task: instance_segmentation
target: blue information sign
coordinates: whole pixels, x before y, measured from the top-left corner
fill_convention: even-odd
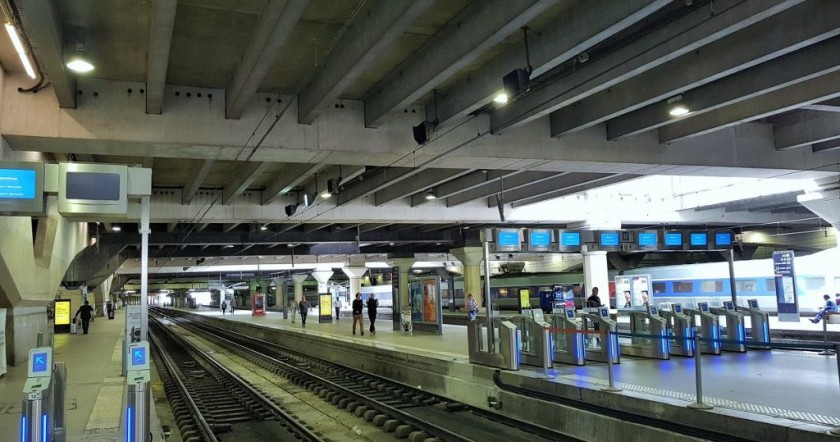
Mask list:
[[[562,232],[561,237],[561,246],[581,246],[581,236],[580,232]]]
[[[715,235],[715,245],[718,247],[723,247],[728,248],[732,246],[732,234],[728,232],[716,232]]]
[[[49,369],[48,364],[49,358],[46,352],[38,352],[33,354],[31,358],[32,362],[32,374],[36,374],[47,373],[48,369]]]
[[[551,242],[551,230],[539,230],[533,229],[528,231],[528,242],[529,250],[536,251],[546,251],[550,248]]]
[[[132,366],[141,366],[146,364],[146,352],[144,347],[136,347],[132,349],[131,357],[132,359]]]
[[[664,243],[666,247],[682,247],[683,243],[683,236],[682,232],[664,232]]]
[[[708,243],[708,237],[707,233],[703,232],[692,232],[690,235],[690,246],[695,247],[706,247]]]
[[[603,247],[619,247],[619,236],[618,232],[601,232],[599,236],[600,240],[599,245]]]
[[[777,300],[777,309],[779,314],[793,314],[798,315],[798,299],[795,281],[794,260],[794,255],[793,251],[777,251],[773,253],[775,285]]]
[[[496,237],[496,249],[502,251],[519,251],[521,246],[520,241],[520,232],[516,229],[498,229]]]
[[[35,170],[17,169],[0,169],[0,199],[11,199],[28,200],[35,199],[36,195],[36,180],[37,174]]]
[[[657,247],[657,233],[655,232],[641,231],[643,232],[638,232],[637,237],[637,245],[640,247]]]

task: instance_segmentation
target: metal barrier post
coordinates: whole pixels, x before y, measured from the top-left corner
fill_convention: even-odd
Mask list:
[[[822,351],[817,354],[822,355],[830,355],[834,354],[833,351],[828,348],[827,329],[827,323],[831,314],[831,313],[826,312],[822,319],[823,327],[823,342],[825,347]]]
[[[608,366],[608,387],[603,388],[600,390],[607,392],[618,392],[622,390],[615,387],[614,379],[614,375],[613,368],[614,370],[613,356],[613,330],[607,329],[605,334],[602,330],[601,334],[605,336],[606,350]]]
[[[701,352],[696,350],[694,354],[695,364],[696,392],[696,402],[688,405],[688,408],[703,410],[708,410],[714,408],[710,405],[703,403],[702,394],[702,381],[701,358]],[[700,341],[699,336],[695,328],[693,339],[695,349],[699,349],[699,345]]]
[[[126,379],[127,387],[127,404],[125,412],[124,440],[128,442],[150,442],[152,439],[150,431],[150,381],[149,348],[147,340],[128,345],[128,367]]]
[[[836,343],[834,345],[834,349],[837,361],[838,371],[838,381],[840,381],[840,344]],[[834,427],[836,428],[832,428],[829,432],[834,435],[840,435],[840,427]]]

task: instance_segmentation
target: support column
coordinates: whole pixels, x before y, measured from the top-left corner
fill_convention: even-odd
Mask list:
[[[328,283],[334,272],[331,270],[320,269],[322,270],[315,270],[311,272],[312,277],[318,282],[318,294],[328,293],[329,289]]]
[[[450,253],[462,263],[464,270],[464,297],[463,301],[464,305],[459,306],[466,312],[466,305],[467,294],[472,293],[478,303],[479,307],[486,306],[481,281],[481,265],[483,258],[483,252],[481,247],[465,247],[450,250]]]
[[[597,287],[599,290],[599,296],[603,304],[609,306],[609,283],[607,259],[607,251],[588,251],[584,249],[582,252],[584,260],[584,269],[583,267],[585,290],[584,299],[591,294],[592,288]]]
[[[141,337],[141,341],[147,341],[148,325],[148,242],[150,230],[150,196],[146,195],[141,197],[141,225],[140,229],[141,237]]]
[[[361,289],[361,279],[368,270],[366,267],[345,267],[341,270],[348,276],[350,282],[349,291],[349,295],[351,299],[355,299],[355,294],[360,293]]]
[[[416,260],[412,257],[410,258],[393,258],[389,261],[392,268],[397,268],[398,272],[392,272],[392,279],[397,278],[399,293],[392,293],[392,300],[393,330],[397,331],[400,330],[400,314],[403,309],[408,309],[410,305],[408,289],[408,280],[411,267]]]
[[[308,275],[302,274],[293,274],[292,278],[294,282],[294,297],[295,303],[299,303],[303,297],[303,283],[308,277]]]

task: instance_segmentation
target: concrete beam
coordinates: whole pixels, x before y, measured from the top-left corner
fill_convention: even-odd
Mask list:
[[[227,225],[223,228],[223,232],[226,233],[228,233],[232,231],[242,224],[243,223],[232,223],[228,225]]]
[[[805,109],[812,110],[816,110],[826,112],[840,112],[840,99],[833,99],[811,105],[805,107]]]
[[[659,102],[610,120],[607,124],[607,138],[612,140],[694,118],[729,105],[779,90],[786,87],[840,70],[840,39],[832,39],[825,42],[820,43],[711,83],[682,93],[682,100],[691,110],[691,114],[683,118],[675,118],[669,115],[669,106],[667,101]]]
[[[22,0],[14,2],[19,14],[22,29],[24,35],[31,45],[34,57],[33,63],[36,70],[40,67],[41,71],[51,86],[60,107],[65,108],[76,108],[76,79],[65,69],[64,52],[64,32],[57,3],[51,0]]]
[[[390,226],[392,224],[384,223],[374,223],[372,224],[361,224],[358,228],[358,233],[364,233],[383,228]]]
[[[547,179],[532,183],[509,191],[505,191],[502,196],[504,203],[512,203],[553,192],[560,191],[583,184],[595,182],[613,176],[609,174],[595,173],[566,173],[559,175],[555,175]],[[496,207],[496,203],[494,198],[488,198],[488,207]]]
[[[413,22],[435,2],[431,0],[375,0],[357,15],[358,19],[351,22],[341,38],[332,49],[325,60],[317,66],[312,78],[299,94],[298,121],[304,124],[311,124],[320,112],[331,104],[361,75],[372,66],[397,38],[401,37]]]
[[[618,2],[611,0],[591,0],[581,3],[560,16],[546,28],[528,35],[530,59],[532,67],[531,78],[536,78],[610,37],[643,19],[672,1],[668,0],[629,0]],[[430,122],[436,118],[443,124],[454,117],[468,114],[487,104],[502,88],[502,77],[515,69],[524,67],[523,48],[517,45],[479,69],[474,71],[438,96],[436,109],[427,106],[427,118]]]
[[[448,207],[453,207],[459,205],[478,199],[490,196],[501,192],[507,195],[510,191],[536,183],[557,177],[559,173],[553,172],[523,172],[511,176],[494,180],[468,191],[459,193],[448,198],[446,202]],[[559,175],[565,175],[565,172]]]
[[[552,190],[529,198],[524,198],[512,203],[512,207],[516,208],[548,200],[557,198],[576,193],[612,184],[615,184],[633,179],[639,177],[636,175],[613,175],[602,179],[598,179],[561,189]]]
[[[840,78],[840,72],[834,72],[797,83],[766,94],[761,95],[723,107],[714,112],[708,113],[701,116],[685,119],[659,129],[659,138],[661,143],[666,143],[706,134],[726,128],[780,114],[801,108],[805,105],[823,100],[828,97],[840,96],[836,86]]]
[[[226,206],[243,193],[270,165],[270,163],[264,162],[248,162],[241,167],[231,182],[225,186],[222,199],[222,204]]]
[[[389,74],[383,81],[367,94],[365,101],[365,127],[377,127],[385,115],[397,109],[410,105],[477,59],[481,55],[527,24],[545,10],[556,4],[558,0],[525,0],[513,2],[506,0],[488,0],[480,2],[472,2],[405,62]]]
[[[489,171],[486,170],[469,173],[471,174],[447,182],[441,185],[437,186],[435,190],[438,200],[463,192],[471,190],[479,186],[486,184],[491,181],[510,176],[520,173],[520,171],[502,170],[497,170]],[[424,194],[418,194],[411,197],[411,204],[413,208],[431,201],[426,199]]]
[[[550,114],[554,111],[579,101],[643,73],[761,21],[803,2],[803,0],[771,0],[759,2],[745,2],[737,0],[715,0],[715,14],[710,14],[707,8],[698,8],[670,22],[626,45],[602,57],[590,61],[573,72],[558,79],[541,85],[538,90],[528,94],[505,106],[491,112],[492,132],[498,133],[518,127]]]
[[[392,168],[386,168],[362,181],[356,183],[344,189],[338,193],[337,204],[339,206],[344,205],[359,198],[363,198],[422,172],[425,169],[416,169],[401,167],[394,167]]]
[[[295,187],[300,185],[325,167],[325,164],[285,164],[279,174],[272,179],[270,184],[263,193],[262,200],[262,204],[270,204],[278,197],[290,191]]]
[[[145,168],[152,169],[154,166],[154,157],[143,157],[142,160],[142,167]]]
[[[556,137],[601,123],[681,93],[704,85],[840,34],[840,3],[830,0],[814,0],[762,21],[748,28],[700,48],[675,60],[576,103],[551,113],[551,134]]]
[[[200,223],[199,225],[198,223],[195,229],[195,232],[201,232],[205,230],[210,224],[211,223]]]
[[[182,204],[186,205],[190,204],[193,198],[211,170],[215,162],[214,160],[210,159],[200,160],[200,162],[193,171],[189,180],[185,185],[182,194]]]
[[[287,0],[266,2],[254,28],[250,43],[243,53],[241,61],[238,63],[231,82],[226,91],[225,103],[226,109],[226,117],[232,119],[239,119],[253,97],[287,40],[309,3],[309,0]]]
[[[840,139],[835,139],[833,140],[817,143],[812,144],[812,152],[816,153],[817,152],[821,152],[835,150],[840,148]]]
[[[154,0],[152,7],[151,32],[148,59],[146,98],[146,112],[150,114],[162,114],[164,90],[169,62],[169,56],[174,26],[178,0]]]
[[[432,188],[442,183],[464,176],[474,171],[470,169],[461,170],[457,169],[427,169],[421,173],[401,182],[396,185],[386,188],[375,193],[374,205],[379,206],[395,200],[407,197],[415,193],[421,192],[421,196],[425,199],[425,190]]]
[[[166,231],[169,232],[174,232],[177,227],[177,225],[180,223],[176,222],[170,222],[172,223],[168,223],[167,226]]]
[[[832,140],[840,138],[840,114],[806,110],[785,116],[774,123],[774,130],[776,149],[784,150]]]

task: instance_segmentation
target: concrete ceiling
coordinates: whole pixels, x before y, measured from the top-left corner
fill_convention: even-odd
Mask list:
[[[24,76],[5,35],[0,36],[0,61],[6,71],[4,109],[2,136],[15,152],[43,152],[45,161],[81,161],[137,165],[153,168],[153,222],[183,231],[209,231],[236,235],[253,225],[270,224],[274,231],[304,235],[352,226],[388,235],[397,227],[442,233],[501,223],[495,197],[499,196],[511,223],[565,226],[588,221],[573,214],[546,213],[542,218],[517,218],[518,207],[652,174],[829,178],[837,175],[840,117],[840,3],[832,0],[699,1],[641,0],[358,0],[155,0],[5,0],[50,86],[37,95],[14,92],[35,83]],[[820,221],[788,195],[781,199],[710,206],[702,210],[723,212],[714,222],[689,213],[682,222],[733,226],[765,223],[806,224]],[[491,100],[502,88],[502,76],[529,63],[532,70],[528,91],[504,106]],[[85,77],[64,70],[64,59],[79,40],[97,69]],[[429,144],[418,146],[410,129],[425,120],[436,122]],[[682,119],[668,116],[668,100],[678,95],[693,111]],[[331,178],[349,178],[329,201],[314,198]],[[287,217],[284,207],[297,203],[298,213]],[[439,198],[430,202],[424,197],[431,188]]]

